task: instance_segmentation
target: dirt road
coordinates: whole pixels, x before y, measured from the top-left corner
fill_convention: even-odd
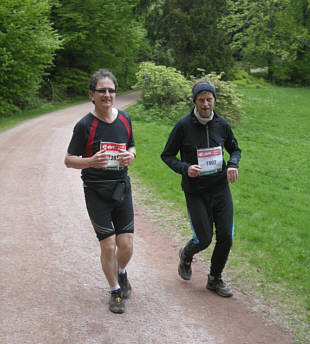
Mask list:
[[[108,286],[100,267],[98,242],[92,229],[85,208],[79,171],[65,168],[63,159],[75,122],[93,108],[91,103],[51,113],[25,123],[0,135],[0,229],[1,233],[0,246],[0,344],[7,344],[158,344],[201,344],[287,344],[292,342],[288,335],[274,324],[267,324],[261,315],[248,308],[245,297],[237,293],[232,299],[223,299],[205,289],[206,268],[197,262],[193,268],[193,279],[188,283],[177,276],[178,245],[150,221],[139,206],[135,206],[135,220],[136,228],[134,256],[127,269],[133,288],[132,298],[126,302],[127,310],[123,315],[112,314],[108,309]],[[118,96],[118,108],[125,108],[137,95]]]

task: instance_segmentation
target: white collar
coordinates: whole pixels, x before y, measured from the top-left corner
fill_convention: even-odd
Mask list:
[[[205,125],[213,119],[214,115],[213,109],[209,117],[202,117],[199,113],[196,106],[195,105],[194,112],[194,113],[198,121],[203,125]]]

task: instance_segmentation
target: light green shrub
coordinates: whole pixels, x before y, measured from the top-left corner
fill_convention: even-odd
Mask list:
[[[191,96],[191,83],[178,71],[172,67],[158,66],[151,62],[144,62],[140,64],[139,71],[136,73],[137,81],[133,89],[142,89],[142,101],[145,108],[148,109],[153,108],[156,104],[161,111],[168,106],[175,105],[181,102],[188,103]]]
[[[136,75],[137,81],[133,88],[142,90],[141,102],[143,107],[143,110],[140,105],[138,112],[140,113],[144,112],[143,117],[147,121],[149,116],[152,120],[157,119],[163,120],[167,123],[175,122],[193,107],[192,94],[192,87],[197,80],[193,77],[187,79],[178,71],[173,67],[158,66],[151,62],[142,62]],[[241,112],[240,98],[236,91],[236,87],[233,83],[221,80],[222,74],[211,73],[206,75],[202,75],[201,79],[210,81],[215,86],[217,94],[216,110],[230,122],[234,122],[239,116]]]

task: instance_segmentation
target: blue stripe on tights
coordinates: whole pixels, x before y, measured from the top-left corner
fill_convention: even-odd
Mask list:
[[[189,221],[190,219],[191,228],[193,232],[193,240],[194,244],[199,244],[199,240],[196,234],[194,227],[192,223],[191,217],[188,211]]]
[[[235,227],[234,223],[234,219],[233,217],[232,231],[232,239],[234,237]]]
[[[193,232],[193,238],[194,244],[199,244],[199,240],[196,234],[196,232],[192,223],[191,217],[188,211],[189,221],[190,219],[191,228]],[[234,217],[233,216],[232,231],[232,238],[234,237],[235,227],[234,221]]]

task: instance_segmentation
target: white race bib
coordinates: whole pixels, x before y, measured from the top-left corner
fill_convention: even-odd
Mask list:
[[[105,142],[101,142],[100,145],[100,151],[105,150],[105,152],[109,154],[110,156],[108,163],[107,169],[110,170],[118,170],[122,169],[122,166],[121,168],[119,162],[117,159],[120,149],[126,150],[126,144],[124,143],[118,144],[120,143]]]
[[[200,173],[200,175],[214,174],[215,173],[222,171],[223,158],[222,153],[222,148],[223,147],[219,146],[218,147],[208,148],[197,149],[197,152],[198,164],[202,169]]]

